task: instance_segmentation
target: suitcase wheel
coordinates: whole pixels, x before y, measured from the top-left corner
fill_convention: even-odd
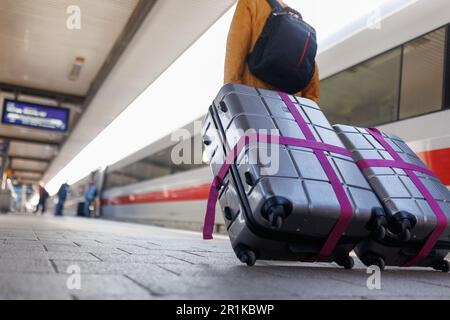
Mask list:
[[[256,261],[256,255],[253,251],[247,250],[243,251],[241,251],[238,256],[239,260],[243,263],[247,264],[247,266],[251,267],[255,265]]]
[[[340,266],[346,268],[344,269],[350,270],[354,268],[354,259],[351,257],[347,255],[348,256],[344,256],[337,259],[336,260],[335,262]]]
[[[398,235],[399,239],[400,240],[404,242],[408,242],[411,238],[411,233],[410,228],[404,226],[402,232]]]
[[[292,213],[293,207],[292,203],[288,200],[280,197],[274,197],[268,200],[267,200],[263,207],[262,212],[262,216],[268,220],[272,228],[276,230],[281,230],[284,224],[284,220],[288,218],[288,216]]]
[[[448,273],[450,270],[450,266],[449,262],[445,260],[442,260],[438,262],[433,266],[433,270],[434,269],[438,271],[441,271],[445,273]]]
[[[397,235],[399,240],[404,242],[408,242],[411,238],[411,230],[417,225],[417,220],[415,216],[407,212],[402,211],[392,216],[389,222],[389,229],[396,235]]]
[[[362,258],[361,261],[368,267],[373,266],[377,266],[381,271],[385,270],[386,264],[384,258],[372,254],[368,254]]]
[[[372,233],[375,238],[375,239],[379,240],[383,240],[386,236],[387,232],[386,228],[384,226],[380,226],[377,230]]]
[[[277,209],[275,210],[273,209],[271,214],[269,216],[269,222],[270,222],[272,227],[276,230],[281,230],[284,220],[283,218],[285,214],[284,213],[284,208],[282,207],[277,207]]]
[[[369,222],[366,226],[367,230],[371,231],[375,239],[379,240],[383,240],[385,237],[387,232],[386,228],[387,222],[384,210],[381,208],[374,208],[372,211],[372,216]]]
[[[411,224],[409,220],[403,220],[400,222],[398,222],[397,226],[393,227],[394,234],[396,234],[399,240],[403,242],[408,242],[411,238]]]

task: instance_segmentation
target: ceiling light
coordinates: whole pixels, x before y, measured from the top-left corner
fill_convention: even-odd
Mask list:
[[[73,81],[77,81],[79,78],[81,70],[85,62],[85,58],[81,57],[77,57],[75,60],[70,73],[69,76],[69,80]]]

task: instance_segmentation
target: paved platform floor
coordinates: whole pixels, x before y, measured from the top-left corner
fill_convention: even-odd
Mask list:
[[[450,275],[428,270],[389,269],[381,275],[381,290],[369,290],[366,285],[368,275],[365,268],[358,262],[356,270],[347,271],[328,264],[315,264],[262,262],[251,268],[241,265],[234,256],[228,241],[225,237],[208,242],[201,241],[200,234],[125,223],[75,218],[62,218],[0,215],[0,299],[306,299],[367,299],[400,298],[450,299]],[[80,276],[66,273],[80,270]],[[78,283],[81,289],[73,289]]]

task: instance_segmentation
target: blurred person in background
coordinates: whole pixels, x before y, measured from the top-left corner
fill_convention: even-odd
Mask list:
[[[41,213],[44,214],[46,211],[46,205],[49,194],[42,183],[40,183],[39,186],[38,195],[39,193],[39,200],[34,213],[38,213],[39,209],[41,209]]]
[[[69,186],[66,181],[65,183],[63,183],[59,189],[57,194],[58,198],[58,201],[55,207],[55,216],[63,216],[64,204],[67,198],[67,195],[69,190]]]
[[[94,206],[94,210],[92,210],[93,211],[95,211],[96,202],[97,194],[97,189],[95,185],[94,181],[90,181],[85,195],[84,208],[84,216],[87,217],[91,217],[91,206]]]

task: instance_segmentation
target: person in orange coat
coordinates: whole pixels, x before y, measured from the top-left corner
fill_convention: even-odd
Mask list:
[[[238,0],[237,6],[228,36],[225,63],[225,75],[224,80],[225,84],[232,83],[243,84],[264,89],[277,90],[263,81],[255,77],[250,71],[246,61],[248,56],[252,51],[264,28],[266,22],[272,10],[270,4],[265,0]],[[295,95],[310,99],[314,101],[318,104],[320,103],[320,89],[319,72],[317,64],[316,65],[314,76],[306,88]],[[285,7],[287,5],[280,1],[280,4]]]

